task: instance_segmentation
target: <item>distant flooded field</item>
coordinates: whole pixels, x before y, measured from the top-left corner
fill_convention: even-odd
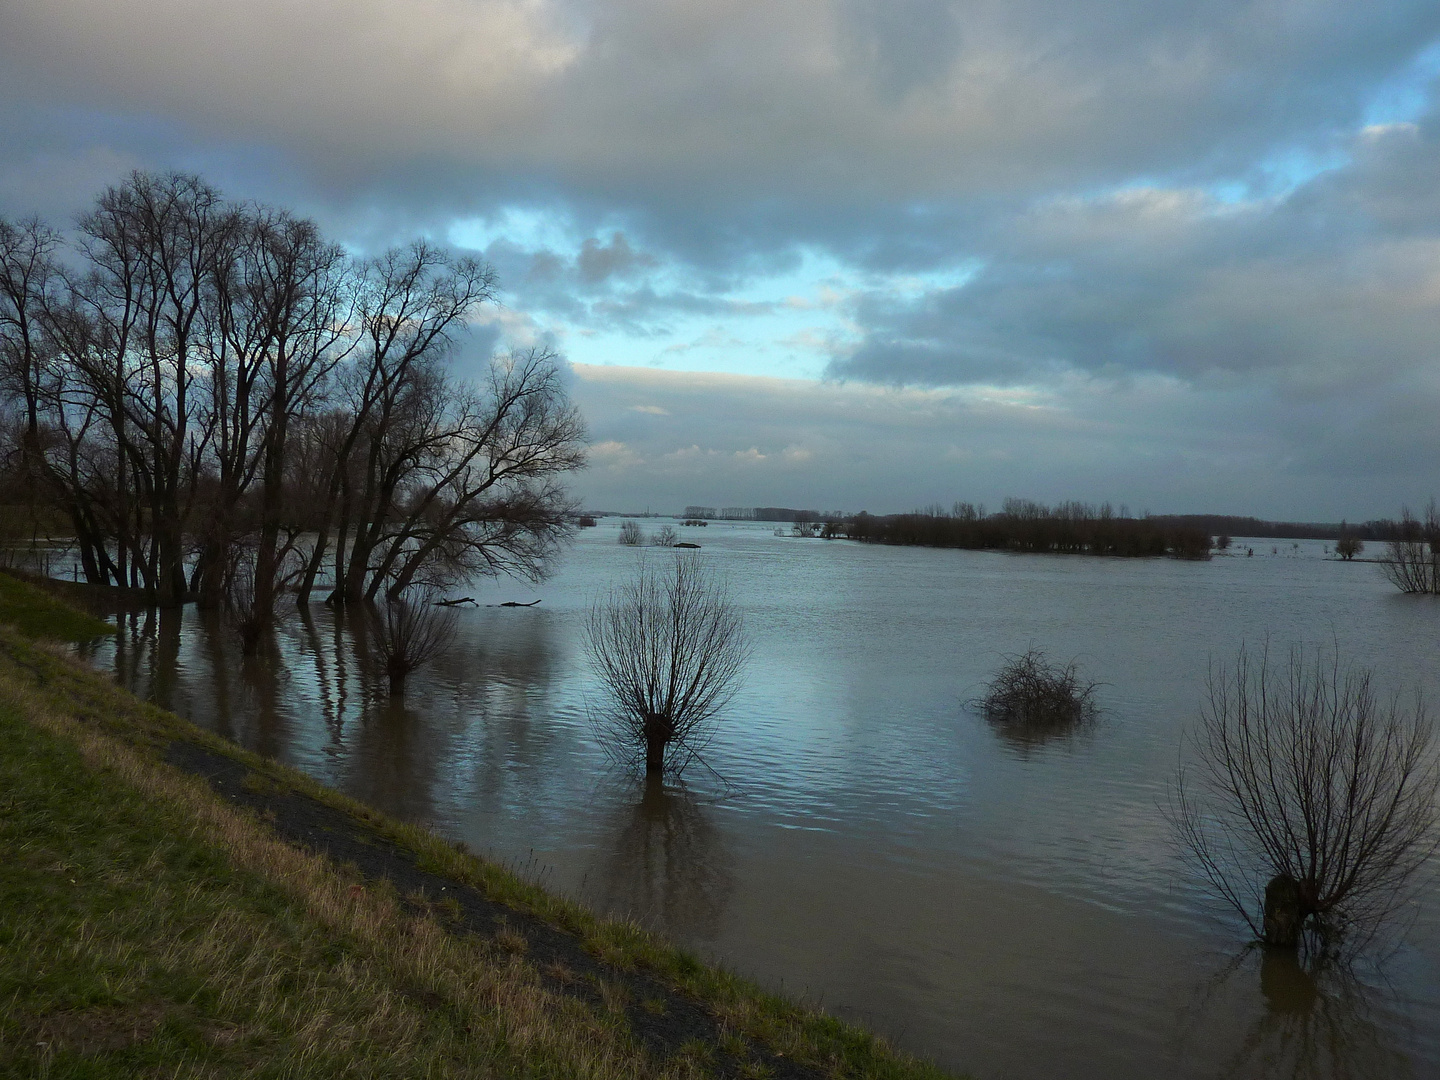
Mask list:
[[[582,651],[583,618],[594,598],[656,550],[619,547],[616,519],[581,533],[548,583],[481,582],[462,590],[485,604],[542,601],[530,608],[463,607],[450,651],[413,676],[403,705],[390,704],[350,625],[320,604],[284,619],[277,659],[242,662],[234,633],[196,613],[127,617],[121,636],[90,651],[92,660],[140,693],[249,748],[272,755],[393,814],[424,822],[603,910],[633,916],[738,970],[874,1027],[908,1049],[985,1078],[1440,1076],[1440,905],[1432,876],[1403,940],[1383,962],[1320,980],[1244,949],[1244,928],[1182,874],[1163,812],[1184,728],[1200,710],[1209,662],[1232,662],[1239,645],[1338,644],[1345,658],[1373,666],[1383,688],[1423,691],[1440,707],[1440,601],[1398,595],[1373,565],[1326,559],[1322,541],[1241,540],[1209,562],[1022,555],[878,546],[774,536],[774,526],[717,524],[678,530],[727,581],[745,616],[754,655],[705,761],[661,792],[610,766],[588,717],[599,696]],[[1034,646],[1099,682],[1095,723],[1048,741],[996,730],[970,704],[1005,658]]]

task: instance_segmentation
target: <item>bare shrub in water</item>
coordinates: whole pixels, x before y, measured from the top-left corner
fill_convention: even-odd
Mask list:
[[[707,572],[697,553],[665,558],[663,569],[644,561],[631,579],[618,586],[592,607],[587,628],[587,651],[608,701],[597,719],[597,729],[613,754],[625,764],[644,764],[646,773],[681,772],[703,748],[717,716],[733,695],[748,652],[741,616],[724,586]]]
[[[455,608],[438,605],[435,596],[427,589],[412,589],[409,595],[389,600],[371,609],[373,647],[388,676],[390,695],[401,695],[409,674],[441,653],[453,637],[457,616]]]
[[[673,547],[679,540],[678,534],[674,528],[668,524],[661,527],[652,537],[650,541],[652,546],[665,547]]]
[[[1384,555],[1378,560],[1383,575],[1402,592],[1412,594],[1440,594],[1440,511],[1432,498],[1423,521],[1415,517],[1407,507],[1402,509],[1401,518],[1397,525],[1395,538],[1387,543]]]
[[[1071,725],[1091,717],[1094,712],[1093,694],[1097,684],[1081,678],[1074,662],[1062,667],[1051,664],[1040,650],[1032,647],[1019,656],[1010,657],[986,688],[986,692],[976,703],[987,719],[998,723],[1036,727],[1058,727]]]
[[[644,540],[644,535],[639,525],[634,520],[628,520],[621,524],[618,540],[618,544],[629,546],[637,546],[642,544]]]
[[[1242,647],[1234,669],[1211,669],[1207,705],[1188,737],[1196,761],[1189,771],[1182,765],[1173,790],[1171,815],[1183,847],[1215,892],[1238,911],[1254,934],[1269,944],[1292,947],[1305,940],[1324,951],[1365,940],[1406,897],[1414,876],[1437,848],[1437,793],[1440,783],[1433,728],[1418,697],[1410,708],[1378,701],[1369,669],[1342,666],[1336,653],[1317,650],[1311,660],[1295,647],[1284,664],[1271,665],[1267,649],[1254,658]]]

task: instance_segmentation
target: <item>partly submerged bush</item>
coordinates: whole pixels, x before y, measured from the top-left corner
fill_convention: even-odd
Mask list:
[[[628,520],[621,524],[618,539],[618,544],[629,546],[638,546],[644,542],[644,534],[637,522]]]
[[[1039,648],[1030,647],[1025,653],[1010,657],[987,686],[985,693],[976,703],[987,719],[999,723],[1032,727],[1058,727],[1071,725],[1092,717],[1095,710],[1093,698],[1097,683],[1082,679],[1073,661],[1064,667],[1050,663]]]

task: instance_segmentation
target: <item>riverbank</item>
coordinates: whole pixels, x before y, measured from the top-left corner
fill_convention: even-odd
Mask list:
[[[114,626],[88,613],[55,599],[63,587],[85,588],[4,569],[0,571],[0,625],[10,625],[26,636],[65,642],[79,642],[114,633]]]
[[[271,761],[258,757],[132,696],[39,638],[76,615],[56,602],[47,616],[29,595],[31,636],[0,626],[0,997],[0,1075],[119,1076],[181,1071],[218,1075],[709,1077],[714,1076],[938,1078],[941,1074],[869,1034],[709,965],[628,923],[605,921],[413,826],[394,821]]]
[[[0,581],[10,580],[22,582],[47,595],[60,601],[62,607],[74,608],[92,614],[106,614],[152,608],[151,602],[143,590],[96,584],[53,577],[13,567],[0,567]],[[10,621],[0,613],[0,622]]]

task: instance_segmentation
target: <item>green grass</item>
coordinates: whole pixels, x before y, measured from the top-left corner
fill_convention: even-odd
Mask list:
[[[115,626],[78,610],[53,597],[39,587],[6,573],[0,573],[0,623],[10,623],[27,636],[67,642],[80,642],[115,633]]]
[[[418,828],[393,821],[297,772],[247,752],[133,696],[52,647],[0,625],[0,1076],[101,1077],[183,1073],[222,1076],[485,1076],[700,1077],[714,1074],[706,1054],[682,1054],[667,1063],[647,1059],[613,1017],[544,987],[523,953],[500,940],[457,939],[432,918],[404,914],[391,898],[320,859],[283,844],[262,824],[161,762],[163,747],[176,738],[194,742],[248,765],[256,782],[293,789],[341,810],[418,855],[421,865],[574,934],[593,955],[625,970],[643,970],[703,1004],[729,1029],[831,1076],[931,1080],[945,1075],[870,1034],[709,964],[630,923],[604,920]]]
[[[668,1075],[581,1005],[546,994],[523,964],[436,933],[432,924],[405,914],[381,891],[362,889],[313,857],[285,850],[245,816],[218,804],[205,821],[186,802],[212,797],[184,781],[143,779],[154,765],[91,735],[84,746],[28,721],[13,697],[0,706],[0,1000],[0,1077],[128,1077],[172,1074],[262,1077],[376,1077],[585,1075],[600,1078]]]

